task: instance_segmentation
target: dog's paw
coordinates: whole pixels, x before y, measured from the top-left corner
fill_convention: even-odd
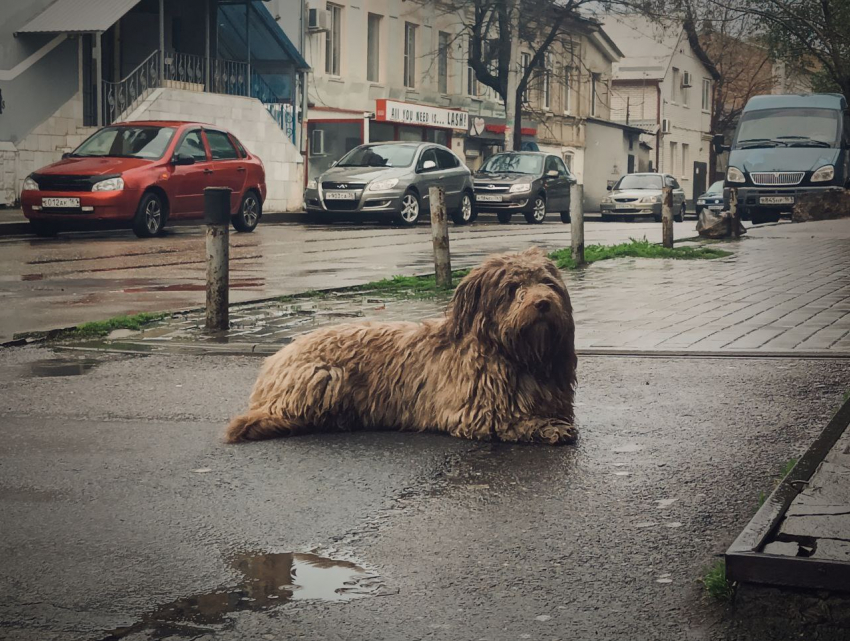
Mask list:
[[[552,420],[547,422],[535,433],[536,441],[553,445],[573,443],[577,440],[578,432],[575,426],[565,422]]]

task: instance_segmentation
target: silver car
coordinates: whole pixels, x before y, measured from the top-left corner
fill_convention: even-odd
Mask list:
[[[345,214],[363,218],[392,219],[403,225],[414,226],[429,211],[429,187],[438,185],[444,189],[447,209],[455,224],[466,224],[475,220],[474,193],[471,172],[452,151],[441,145],[431,143],[384,142],[357,146],[316,179],[309,182],[305,192],[306,212],[315,218],[326,219],[332,214]]]
[[[675,221],[683,222],[686,211],[686,201],[685,192],[673,176],[659,173],[635,173],[622,176],[613,187],[609,187],[611,194],[602,199],[600,206],[603,221],[611,220],[615,216],[653,216],[659,223],[662,218],[662,186],[671,187],[673,191],[673,212]]]

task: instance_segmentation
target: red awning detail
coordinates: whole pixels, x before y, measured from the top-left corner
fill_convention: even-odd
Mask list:
[[[485,130],[494,133],[500,134],[504,134],[506,129],[506,125],[500,124],[485,124]],[[528,127],[521,127],[521,135],[527,135],[532,136],[536,135],[536,128]]]

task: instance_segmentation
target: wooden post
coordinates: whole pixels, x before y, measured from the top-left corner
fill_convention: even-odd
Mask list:
[[[738,209],[738,188],[731,188],[730,193],[730,213],[731,237],[736,239],[740,238],[740,217]]]
[[[663,187],[662,192],[662,220],[663,246],[672,249],[674,245],[673,221],[673,196],[671,187]]]
[[[450,289],[452,284],[452,274],[450,256],[447,216],[445,204],[445,193],[441,187],[431,186],[429,192],[432,237],[433,243],[436,280],[437,287],[443,289]]]
[[[576,265],[583,265],[585,262],[584,218],[583,203],[583,186],[576,182],[570,186],[571,193],[570,204],[571,238],[571,243],[572,257]]]
[[[206,286],[206,329],[213,332],[229,329],[229,232],[231,189],[224,187],[206,187],[204,194],[204,213],[206,228],[207,279]]]

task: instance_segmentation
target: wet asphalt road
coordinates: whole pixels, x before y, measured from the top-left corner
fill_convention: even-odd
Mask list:
[[[106,639],[110,630],[144,621],[200,594],[200,603],[237,611],[194,628],[164,625],[133,631],[126,639],[319,639],[323,640],[704,639],[733,639],[727,611],[704,598],[698,579],[704,566],[721,554],[756,508],[759,491],[769,491],[780,464],[804,451],[836,406],[850,379],[848,361],[583,357],[580,361],[577,415],[582,434],[577,446],[558,448],[478,444],[435,435],[368,433],[311,436],[230,447],[218,440],[227,418],[243,408],[260,360],[242,357],[100,356],[84,365],[57,363],[48,349],[16,348],[0,352],[0,637],[24,641]],[[362,598],[342,603],[293,601],[252,613],[250,603],[275,604],[267,596],[249,602],[216,597],[246,580],[230,562],[237,555],[313,551],[322,556],[352,560],[380,577],[380,586]],[[761,639],[757,630],[748,635],[737,621],[735,639]]]
[[[10,340],[15,333],[47,330],[139,312],[172,311],[203,306],[205,294],[204,227],[174,227],[162,238],[138,239],[127,230],[63,234],[51,240],[32,237],[0,238],[0,343]],[[395,275],[434,272],[430,230],[424,223],[415,229],[363,224],[310,225],[293,223],[260,225],[253,234],[231,234],[231,302],[241,302],[316,289],[357,285]],[[466,268],[493,252],[521,250],[533,244],[556,250],[570,245],[569,225],[549,220],[541,226],[515,222],[506,226],[497,224],[494,217],[483,216],[470,227],[450,227],[453,266]],[[614,244],[635,237],[661,242],[661,225],[645,218],[637,221],[605,223],[592,220],[586,224],[586,243]],[[675,223],[675,237],[683,238],[695,235],[695,221]]]

